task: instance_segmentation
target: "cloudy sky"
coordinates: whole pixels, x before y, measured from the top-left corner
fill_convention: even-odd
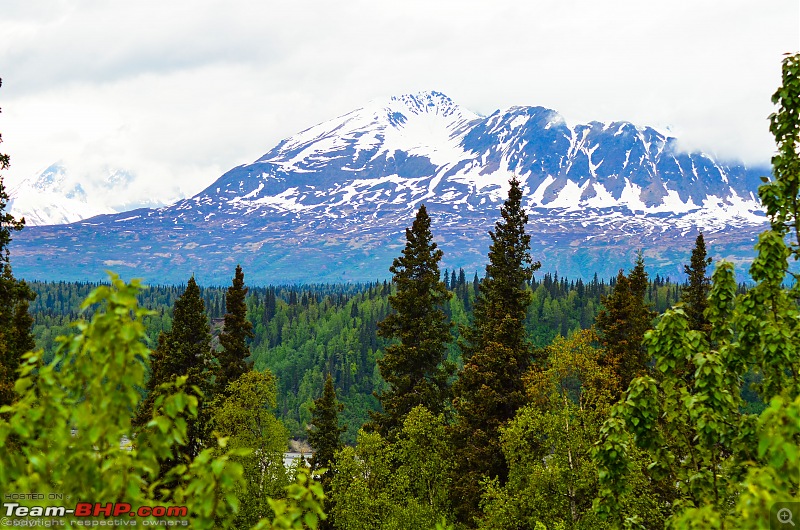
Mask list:
[[[540,105],[559,110],[570,123],[594,120],[626,120],[671,132],[688,149],[702,149],[726,158],[735,157],[751,163],[767,163],[773,151],[766,118],[773,109],[769,98],[779,84],[782,54],[800,50],[800,4],[795,0],[674,0],[667,2],[632,0],[457,0],[224,1],[0,0],[0,91],[2,151],[12,156],[12,167],[4,176],[11,186],[61,159],[71,171],[94,179],[110,167],[135,173],[139,187],[132,194],[166,196],[195,194],[233,166],[255,160],[284,137],[359,107],[371,100],[419,90],[438,90],[481,115],[514,105]]]

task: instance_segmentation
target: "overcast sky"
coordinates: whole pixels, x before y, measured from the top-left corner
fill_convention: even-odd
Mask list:
[[[482,114],[515,105],[542,105],[559,111],[570,122],[626,120],[672,133],[689,148],[766,164],[774,150],[766,118],[773,109],[769,98],[779,84],[782,54],[800,51],[800,3],[796,0],[676,0],[659,2],[636,0],[417,1],[413,0],[316,1],[162,0],[0,0],[0,92],[2,149],[13,158],[5,180],[12,185],[61,159],[73,171],[95,176],[107,167],[133,171],[142,187],[157,187],[159,194],[195,194],[232,167],[255,160],[282,139],[308,127],[353,110],[373,99],[422,90],[440,90],[463,106]]]

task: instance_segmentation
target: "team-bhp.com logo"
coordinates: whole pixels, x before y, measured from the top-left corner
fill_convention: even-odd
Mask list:
[[[110,502],[106,503],[92,502],[80,502],[73,508],[68,508],[64,506],[45,506],[39,505],[23,506],[15,502],[5,502],[3,505],[5,518],[17,518],[48,517],[93,518],[97,517],[116,518],[118,522],[113,526],[136,526],[135,519],[121,524],[119,520],[128,517],[155,518],[156,521],[142,521],[143,526],[168,526],[164,524],[168,518],[186,517],[190,511],[184,506],[140,506],[136,508],[125,502]],[[7,524],[4,518],[4,526],[32,526],[28,524]],[[172,527],[175,523],[185,525],[187,521],[169,521]],[[91,526],[110,526],[107,524],[91,524]],[[79,522],[79,526],[89,526],[89,524],[84,525]]]

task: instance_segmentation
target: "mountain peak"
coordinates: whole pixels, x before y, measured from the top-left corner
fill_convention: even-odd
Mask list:
[[[423,91],[412,94],[404,94],[390,97],[390,106],[395,107],[397,103],[402,104],[409,111],[415,114],[430,113],[449,115],[459,110],[459,106],[450,98],[441,92],[433,91]]]
[[[161,281],[178,281],[190,270],[200,270],[215,282],[229,274],[228,264],[240,261],[262,280],[340,280],[374,278],[384,274],[402,243],[402,235],[422,202],[434,221],[449,266],[479,269],[485,260],[486,231],[492,227],[512,174],[522,181],[533,252],[542,257],[545,268],[579,276],[590,270],[610,275],[631,263],[635,248],[657,249],[657,269],[666,276],[680,271],[679,261],[672,261],[700,226],[726,255],[741,257],[765,219],[756,200],[760,171],[716,161],[703,154],[676,151],[673,140],[650,128],[624,122],[568,124],[556,111],[538,106],[518,106],[481,118],[436,90],[385,97],[287,138],[256,162],[233,168],[199,194],[164,208],[106,216],[61,229],[41,227],[17,238],[20,273],[32,273],[46,267],[64,277],[102,269],[111,264],[136,275],[146,274]],[[129,176],[119,171],[107,180],[124,184]],[[37,208],[42,222],[59,212]],[[55,167],[43,180],[59,181],[61,174]],[[38,206],[48,195],[30,190]],[[90,197],[99,188],[82,187]],[[55,204],[64,205],[71,199],[62,198]]]

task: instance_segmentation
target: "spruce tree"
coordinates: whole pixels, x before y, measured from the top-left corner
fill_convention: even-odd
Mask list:
[[[133,424],[144,427],[152,418],[154,402],[159,394],[159,385],[173,381],[180,376],[188,376],[186,389],[195,387],[200,391],[197,417],[187,427],[187,441],[179,450],[180,455],[192,459],[200,453],[204,436],[204,426],[209,422],[203,410],[204,401],[210,398],[211,383],[210,379],[212,364],[210,327],[203,300],[195,280],[191,276],[183,294],[175,301],[173,314],[172,329],[159,335],[157,348],[150,357],[151,374],[146,386],[147,396],[142,402]],[[168,467],[176,462],[166,462],[163,467]]]
[[[322,468],[331,469],[334,459],[335,453],[343,447],[340,437],[341,433],[346,432],[346,427],[340,426],[338,414],[344,409],[344,405],[337,401],[332,375],[328,373],[321,397],[315,400],[311,410],[312,416],[311,427],[308,434],[308,441],[314,451],[310,464],[313,471]]]
[[[620,270],[612,291],[609,295],[600,297],[604,308],[596,316],[596,324],[605,352],[600,364],[612,368],[619,380],[619,393],[627,389],[632,379],[646,372],[647,355],[642,343],[646,331],[652,328],[652,322],[656,313],[651,311],[645,300],[648,278],[644,266],[643,253],[639,252],[635,266],[627,276]]]
[[[480,480],[497,477],[503,484],[508,475],[508,468],[500,447],[500,430],[526,401],[522,377],[531,365],[533,350],[526,340],[524,322],[531,297],[527,284],[541,263],[532,261],[530,254],[530,236],[524,232],[528,217],[521,205],[522,193],[519,181],[512,177],[507,199],[501,209],[501,219],[490,234],[489,263],[476,300],[472,325],[462,330],[464,341],[460,343],[464,366],[454,387],[457,420],[452,430],[456,468],[456,478],[452,492],[454,505],[461,523],[470,524],[477,513],[481,492]]]
[[[7,209],[9,198],[1,175],[0,177],[0,406],[9,405],[15,400],[14,386],[21,357],[25,353],[35,348],[32,331],[33,319],[28,312],[29,302],[35,300],[35,294],[24,281],[18,281],[13,276],[10,263],[9,245],[12,239],[12,233],[23,229],[25,222],[24,218],[16,219]],[[10,155],[0,153],[0,170],[7,170],[10,165]],[[3,138],[0,134],[0,144]]]
[[[325,503],[325,512],[329,517],[319,525],[322,530],[329,530],[334,528],[332,517],[335,500],[331,495],[331,487],[334,477],[333,473],[335,454],[344,447],[339,436],[346,431],[346,426],[339,426],[339,413],[344,409],[344,405],[337,401],[332,375],[328,372],[322,395],[315,400],[311,408],[312,418],[311,425],[308,435],[308,442],[314,450],[310,463],[311,470],[318,470],[323,468],[327,470],[321,478],[323,489],[326,495]]]
[[[13,277],[10,265],[6,263],[1,265],[2,271],[0,275],[0,406],[9,405],[15,400],[14,386],[17,376],[17,371],[23,354],[36,348],[32,331],[33,317],[28,313],[29,302],[33,301],[36,295],[24,281],[17,280]]]
[[[688,276],[688,284],[681,294],[681,300],[684,304],[684,310],[687,316],[690,329],[697,330],[709,335],[711,330],[711,325],[704,313],[708,306],[708,298],[710,290],[710,278],[706,276],[706,271],[712,260],[707,255],[706,247],[702,231],[697,237],[691,254],[690,265],[684,265],[684,271]]]
[[[437,415],[443,412],[449,399],[448,377],[455,371],[453,365],[446,361],[446,345],[451,340],[450,325],[442,308],[449,294],[440,278],[439,263],[443,253],[433,241],[430,229],[430,219],[423,204],[419,209],[411,228],[406,230],[407,243],[400,257],[396,258],[390,268],[396,288],[396,294],[389,296],[389,303],[394,311],[378,324],[378,335],[399,341],[386,348],[385,355],[377,361],[382,377],[390,387],[377,396],[383,407],[383,412],[372,412],[372,426],[385,437],[392,438],[402,427],[405,416],[414,408],[421,405]]]
[[[254,336],[252,323],[247,319],[247,309],[245,298],[248,290],[244,285],[244,276],[241,266],[237,265],[232,285],[228,290],[225,298],[226,310],[224,317],[224,328],[218,339],[223,349],[215,354],[219,363],[215,384],[215,393],[221,395],[227,392],[228,385],[249,370],[252,365],[245,360],[251,355],[246,339],[252,339]]]

